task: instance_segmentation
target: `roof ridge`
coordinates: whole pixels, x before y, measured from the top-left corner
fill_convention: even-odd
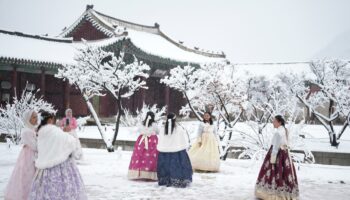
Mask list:
[[[143,25],[116,18],[106,15],[91,8],[92,9],[88,9],[91,10],[102,17],[106,17],[124,23],[126,23],[130,25],[125,28],[130,28],[135,30],[138,31],[145,31],[149,33],[158,35],[180,48],[184,50],[206,56],[211,57],[215,57],[224,58],[226,57],[224,53],[213,53],[200,50],[195,47],[193,48],[186,46],[185,45],[170,38],[170,37],[160,30],[160,25],[156,22],[154,26],[151,26]],[[111,21],[106,21],[112,25],[113,25]],[[140,27],[140,29],[133,27],[135,26]],[[125,26],[125,24],[120,25],[123,26]],[[117,28],[115,27],[109,27],[112,28]],[[97,18],[100,16],[96,16]],[[105,25],[109,26],[108,24]],[[148,30],[151,29],[153,30]]]
[[[87,13],[87,11],[84,11],[79,17],[76,21],[67,28],[68,27],[64,27],[64,28],[60,34],[59,35],[59,36],[64,37],[68,35],[81,21],[85,16]]]
[[[119,21],[125,23],[127,23],[131,25],[138,26],[146,28],[151,28],[158,29],[159,27],[159,26],[156,22],[154,26],[145,25],[132,22],[125,20],[124,20],[110,16],[102,13],[98,11],[94,10],[94,12],[104,17]]]
[[[178,47],[184,50],[195,53],[205,56],[212,57],[224,58],[226,57],[224,53],[220,54],[216,53],[212,53],[203,51],[200,50],[195,48],[191,48],[182,44],[182,43],[177,42],[161,31],[160,31],[159,35],[161,36],[168,41],[172,43]]]
[[[223,51],[222,53],[206,50],[200,49],[197,47],[190,47],[185,45],[180,41],[178,42],[170,37],[160,30],[160,24],[156,23],[152,26],[144,25],[113,17],[102,13],[93,9],[93,5],[87,5],[87,8],[81,16],[70,26],[61,33],[60,36],[66,36],[71,33],[71,32],[84,18],[92,23],[94,27],[101,31],[108,37],[113,37],[118,26],[123,27],[127,30],[127,29],[131,29],[137,31],[146,32],[152,34],[158,35],[179,48],[185,51],[190,52],[209,57],[220,58],[227,58]]]
[[[72,38],[53,38],[45,36],[34,35],[20,32],[14,31],[9,31],[0,29],[0,33],[12,35],[17,36],[30,38],[43,40],[57,42],[68,43],[72,43]]]

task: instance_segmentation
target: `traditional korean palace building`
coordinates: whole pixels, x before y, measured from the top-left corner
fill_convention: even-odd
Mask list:
[[[101,13],[94,10],[92,5],[88,5],[85,11],[72,25],[64,29],[62,33],[56,37],[41,36],[0,30],[0,98],[2,106],[16,94],[20,95],[25,88],[27,82],[31,84],[26,86],[33,89],[40,89],[40,92],[48,102],[52,103],[59,111],[59,115],[63,115],[64,110],[69,107],[73,109],[74,115],[88,115],[88,110],[78,90],[62,80],[53,77],[60,66],[73,63],[77,49],[83,47],[82,39],[86,40],[89,44],[104,48],[117,54],[122,50],[126,53],[126,59],[132,55],[146,63],[151,67],[150,76],[147,80],[148,89],[139,91],[123,102],[123,106],[133,111],[141,107],[144,101],[148,105],[156,104],[160,106],[168,105],[169,111],[177,112],[185,103],[182,94],[167,87],[159,82],[161,78],[168,74],[170,69],[180,65],[198,65],[202,63],[209,63],[226,61],[225,54],[206,51],[187,47],[181,42],[174,41],[161,31],[157,23],[153,26],[142,25],[114,18]],[[117,114],[117,105],[110,95],[102,97],[97,97],[93,99],[94,106],[100,116],[108,117]]]

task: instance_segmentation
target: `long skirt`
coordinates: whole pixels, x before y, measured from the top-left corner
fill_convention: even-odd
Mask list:
[[[26,200],[28,199],[31,188],[31,184],[33,180],[35,172],[35,153],[33,150],[26,146],[24,146],[21,151],[18,157],[17,162],[10,178],[7,186],[5,190],[5,194],[4,199],[7,200]]]
[[[284,150],[280,149],[277,155],[276,163],[271,165],[270,160],[272,149],[271,147],[265,158],[258,177],[255,188],[255,193],[256,197],[261,199],[268,200],[272,199],[275,200],[291,200],[298,199],[299,193],[297,177],[294,165],[289,155],[288,150]]]
[[[188,153],[191,161],[192,166],[194,170],[199,170],[206,171],[215,172],[219,171],[220,165],[220,155],[218,145],[218,143],[213,133],[203,133],[203,134],[200,140],[197,140],[191,148]]]
[[[158,159],[158,168],[157,172],[158,176],[158,184],[161,186],[166,186],[179,187],[184,188],[190,185],[192,181],[192,176],[193,172],[190,160],[186,150],[175,152],[160,152]]]
[[[30,195],[30,200],[60,200],[64,199],[75,200],[86,200],[87,198],[84,186],[83,181],[76,165],[73,159],[69,158],[64,162],[53,167],[46,169],[38,170],[34,179]]]
[[[142,135],[140,135],[135,143],[133,152],[129,166],[128,174],[128,178],[134,180],[138,179],[151,180],[157,180],[157,167],[158,153],[157,149],[158,139],[156,135],[152,135],[147,137]]]

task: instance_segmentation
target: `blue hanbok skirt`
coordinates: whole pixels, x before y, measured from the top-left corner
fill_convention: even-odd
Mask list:
[[[157,168],[158,184],[161,186],[166,186],[179,187],[183,188],[188,186],[192,181],[192,176],[193,172],[190,160],[186,150],[175,152],[159,152],[158,159]]]

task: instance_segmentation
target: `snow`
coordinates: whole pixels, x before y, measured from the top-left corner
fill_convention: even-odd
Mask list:
[[[129,29],[127,28],[128,36],[133,44],[142,50],[150,54],[182,62],[197,63],[206,63],[221,62],[227,60],[223,58],[217,58],[205,56],[192,52],[186,51],[178,47],[174,44],[170,42],[163,37],[157,34],[148,33],[146,32]]]
[[[302,132],[305,136],[305,140],[304,140],[306,148],[312,151],[331,152],[346,153],[350,153],[350,129],[346,130],[340,142],[339,148],[331,147],[329,141],[328,134],[324,128],[320,125],[306,125],[306,127],[302,129]],[[137,127],[120,127],[118,135],[117,140],[122,141],[135,141],[139,135],[137,132]],[[98,131],[97,126],[84,126],[82,130],[77,132],[80,138],[97,139],[102,139]],[[195,121],[189,121],[180,123],[188,130],[194,130],[188,133],[192,142],[196,138],[197,128],[199,122]],[[235,126],[235,131],[251,132],[251,128],[245,123],[239,122]],[[114,131],[114,125],[108,125],[110,126],[105,126],[106,130],[106,138],[112,138]],[[335,126],[335,131],[341,128],[340,126]],[[235,138],[233,134],[233,140]]]
[[[221,168],[219,173],[195,173],[193,177],[193,182],[190,187],[183,189],[160,187],[154,182],[129,181],[127,178],[127,173],[131,152],[118,151],[113,153],[109,153],[105,150],[93,149],[83,149],[85,160],[78,163],[78,167],[82,175],[87,190],[88,198],[96,200],[103,199],[180,199],[188,200],[191,199],[218,199],[222,200],[235,199],[254,199],[254,186],[260,167],[260,163],[253,163],[247,160],[237,160],[229,159],[221,163]],[[350,188],[350,167],[301,164],[297,170],[300,192],[300,199],[306,200],[317,199],[348,199]],[[3,193],[14,166],[20,150],[20,146],[15,146],[9,149],[4,144],[0,144],[0,198],[3,198]]]
[[[350,153],[350,129],[348,128],[345,132],[340,140],[340,144],[339,144],[338,148],[332,147],[330,145],[328,134],[325,128],[321,125],[307,125],[307,127],[302,131],[305,132],[305,143],[312,151],[331,152],[346,153]],[[342,127],[340,126],[335,126],[334,128],[337,133]]]
[[[0,34],[0,42],[1,46],[6,48],[0,48],[0,57],[9,58],[23,59],[35,61],[52,63],[61,64],[74,64],[74,55],[78,52],[77,49],[82,48],[84,43],[80,42],[75,42],[71,43],[50,41],[19,36],[1,33]],[[91,42],[89,40],[88,44],[91,45],[101,47],[109,45],[114,43],[122,38],[115,37]]]

